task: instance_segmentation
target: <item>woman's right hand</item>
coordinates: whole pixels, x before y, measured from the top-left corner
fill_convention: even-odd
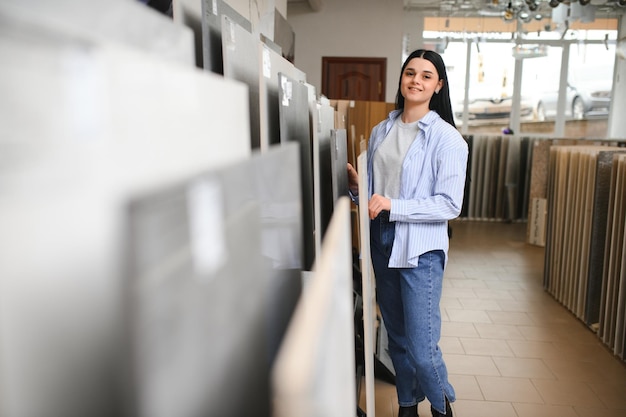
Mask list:
[[[349,163],[347,163],[348,186],[350,190],[351,193],[355,196],[359,195],[358,187],[359,177],[358,179],[358,174],[354,167]]]

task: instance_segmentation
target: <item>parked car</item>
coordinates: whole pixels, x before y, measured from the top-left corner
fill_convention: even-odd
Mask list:
[[[470,96],[468,106],[468,114],[469,120],[484,120],[509,119],[511,113],[513,100],[512,95],[505,93],[499,93],[491,95],[488,93],[489,89],[478,89],[474,97]],[[520,120],[526,120],[534,118],[534,105],[532,100],[522,96],[522,101],[520,109]],[[455,113],[455,117],[460,121],[463,116],[463,100],[459,100],[454,107]]]
[[[592,82],[576,87],[568,83],[566,97],[565,117],[580,120],[588,117],[599,116],[608,116],[611,98],[611,86],[610,81],[604,80],[596,82]],[[555,119],[557,111],[558,90],[550,89],[552,90],[542,92],[538,98],[535,110],[537,120]]]

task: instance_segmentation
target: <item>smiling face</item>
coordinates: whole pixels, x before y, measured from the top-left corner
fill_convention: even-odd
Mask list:
[[[401,83],[401,93],[405,100],[405,106],[412,105],[428,105],[433,94],[441,89],[444,81],[439,79],[439,75],[435,67],[430,61],[423,58],[413,58],[407,64],[402,74]]]

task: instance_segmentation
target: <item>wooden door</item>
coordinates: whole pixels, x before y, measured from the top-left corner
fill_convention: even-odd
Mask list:
[[[386,58],[331,57],[322,57],[322,94],[331,99],[340,99],[374,101],[385,101]]]

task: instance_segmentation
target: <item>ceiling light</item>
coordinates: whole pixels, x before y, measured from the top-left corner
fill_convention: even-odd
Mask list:
[[[505,21],[509,21],[513,19],[514,13],[512,6],[512,3],[509,1],[508,5],[504,12],[504,19]]]
[[[481,9],[477,12],[480,16],[491,17],[499,17],[503,16],[504,11],[496,10]]]
[[[550,0],[549,4],[550,6],[551,7],[556,8],[560,4],[559,0]]]

